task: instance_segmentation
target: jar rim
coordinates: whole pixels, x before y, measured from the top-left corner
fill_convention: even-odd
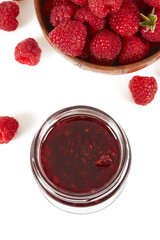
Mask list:
[[[82,204],[88,201],[97,201],[105,198],[115,192],[116,190],[125,180],[130,168],[131,153],[130,146],[128,139],[124,131],[121,127],[111,116],[104,112],[96,108],[88,106],[82,105],[78,105],[66,108],[65,108],[54,113],[49,117],[47,119],[43,124],[35,136],[32,143],[31,150],[31,165],[33,173],[38,183],[43,190],[48,194],[54,198],[59,199],[65,202]],[[41,166],[40,161],[40,145],[43,138],[46,134],[48,129],[54,124],[58,121],[66,117],[73,116],[77,115],[87,115],[85,116],[95,117],[100,120],[105,122],[112,132],[116,137],[120,145],[121,158],[118,170],[115,175],[111,181],[103,187],[99,189],[93,193],[86,193],[82,194],[76,193],[69,193],[59,188],[51,182],[44,173]]]

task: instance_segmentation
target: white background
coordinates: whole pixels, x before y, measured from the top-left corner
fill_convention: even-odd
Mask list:
[[[155,76],[160,86],[160,61],[141,71],[131,74],[118,76],[89,72],[76,67],[54,51],[43,36],[35,15],[33,0],[24,0],[18,3],[20,7],[19,26],[17,30],[13,32],[0,31],[0,116],[14,116],[19,122],[20,126],[14,139],[8,144],[0,145],[0,240],[54,239],[59,240],[76,240],[87,239],[98,240],[107,239],[111,240],[160,239],[160,143],[160,88],[153,102],[146,106],[136,105],[133,101],[128,88],[129,80],[135,75]],[[34,135],[46,118],[59,109],[74,105],[87,105],[99,108],[113,117],[124,129],[129,139],[132,150],[132,165],[127,184],[123,192],[117,200],[107,208],[94,214],[82,215],[70,214],[56,208],[47,201],[40,191],[31,171],[30,164],[30,146]],[[34,67],[18,64],[14,59],[14,49],[18,42],[31,36],[36,39],[42,51],[41,62]]]

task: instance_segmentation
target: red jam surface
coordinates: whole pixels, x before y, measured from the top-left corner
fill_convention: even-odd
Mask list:
[[[65,191],[72,193],[93,193],[107,185],[113,178],[117,172],[120,162],[120,149],[119,144],[115,136],[107,125],[102,121],[96,118],[85,115],[81,116],[70,116],[58,121],[51,127],[46,135],[43,139],[41,146],[41,163],[43,171],[49,180],[57,187]]]

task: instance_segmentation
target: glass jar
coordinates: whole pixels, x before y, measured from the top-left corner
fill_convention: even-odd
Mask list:
[[[131,154],[130,145],[123,129],[116,123],[114,119],[104,112],[96,108],[85,106],[75,106],[60,110],[49,117],[44,123],[33,139],[31,147],[31,165],[34,176],[42,192],[49,201],[59,208],[72,213],[91,213],[102,209],[110,204],[117,198],[124,188],[129,171],[131,162]]]

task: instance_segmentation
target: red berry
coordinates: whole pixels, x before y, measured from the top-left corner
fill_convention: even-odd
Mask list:
[[[160,1],[158,0],[143,0],[145,3],[152,7],[156,8],[160,8]]]
[[[115,13],[109,15],[108,18],[109,24],[113,31],[123,37],[127,37],[131,36],[137,32],[138,32],[139,28],[140,17],[140,13],[138,7],[131,1],[124,1],[119,11]]]
[[[44,12],[45,16],[49,18],[50,16],[51,10],[52,10],[54,6],[56,6],[60,4],[67,3],[69,3],[69,0],[45,0],[44,7]]]
[[[145,57],[149,53],[150,49],[150,43],[146,40],[142,39],[144,38],[139,38],[139,37],[134,35],[134,36],[129,37],[127,38],[123,38],[122,41],[122,48],[118,57],[119,63],[122,65],[134,63],[139,61]]]
[[[85,27],[81,22],[77,21],[74,21],[70,20],[72,21],[62,23],[60,24],[49,33],[49,37],[52,43],[58,47],[61,51],[68,55],[73,56],[80,56],[82,53],[83,49],[85,45],[87,32]]]
[[[0,144],[7,143],[14,137],[17,130],[19,126],[19,124],[17,120],[11,117],[5,116],[4,117],[0,117]]]
[[[92,40],[90,45],[90,49],[91,53],[92,54],[97,58],[104,58],[109,60],[112,59],[120,52],[121,48],[121,41],[118,35],[110,31],[106,30],[102,32],[101,32],[96,35],[95,36]]]
[[[53,27],[57,27],[60,23],[69,21],[75,13],[77,9],[77,8],[74,4],[70,3],[63,3],[65,4],[56,5],[52,10],[50,16],[50,21],[53,26]]]
[[[146,105],[151,102],[154,98],[158,88],[156,80],[154,77],[147,77],[135,76],[130,80],[129,84],[129,88],[131,92],[133,98],[136,104],[142,105]]]
[[[152,42],[160,42],[160,11],[156,11],[154,14],[154,8],[152,12],[147,18],[145,15],[141,14],[142,18],[146,20],[145,21],[141,23],[140,22],[141,28],[141,33],[144,38]]]
[[[78,10],[77,11],[74,18],[76,18],[74,19],[83,23],[86,22],[88,22],[91,27],[96,31],[100,31],[104,29],[106,24],[106,18],[100,18],[96,16],[92,13],[88,7],[89,6],[85,6],[83,7]]]
[[[88,4],[90,9],[93,13],[95,15],[101,18],[102,17],[106,17],[108,14],[119,11],[120,8],[122,4],[122,0],[111,0],[113,1],[109,0],[88,0]]]
[[[40,60],[41,52],[41,50],[38,45],[36,41],[32,38],[28,38],[18,43],[18,44],[15,49],[14,56],[15,54],[15,60],[22,64],[25,64],[33,66],[38,64]]]
[[[16,18],[18,16],[19,12],[19,6],[14,2],[9,1],[5,1],[1,3],[0,4],[0,29],[7,31],[14,31],[18,26],[18,22]]]
[[[72,0],[70,1],[77,5],[82,6],[88,4],[88,0]]]

